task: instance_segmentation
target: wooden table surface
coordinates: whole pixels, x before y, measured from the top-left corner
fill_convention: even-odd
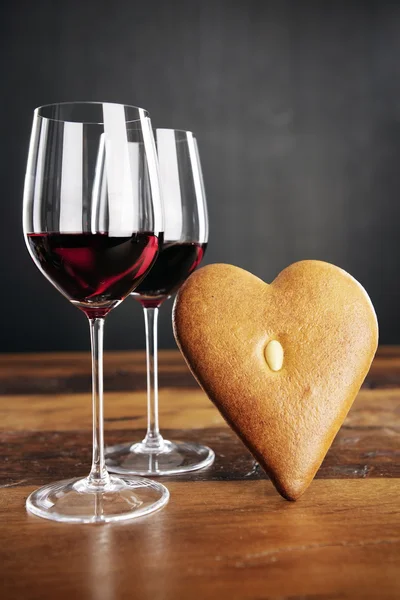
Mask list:
[[[193,380],[178,351],[160,353],[161,423],[165,436],[207,442],[216,452],[216,462],[205,471],[163,479],[172,493],[170,502],[162,511],[136,521],[103,525],[68,525],[39,519],[25,513],[25,498],[34,488],[49,481],[87,474],[90,461],[91,431],[90,367],[88,354],[0,355],[0,599],[136,599],[169,600],[204,599],[298,599],[323,600],[347,598],[364,599],[400,598],[400,348],[384,347],[379,350],[367,380],[312,485],[299,501],[291,504],[280,497],[249,454]],[[107,353],[105,360],[106,412],[106,443],[141,439],[145,426],[145,385],[144,354],[140,353]]]

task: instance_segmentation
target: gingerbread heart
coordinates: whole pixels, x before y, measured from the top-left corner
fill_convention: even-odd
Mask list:
[[[340,268],[324,262],[308,260],[295,263],[287,268],[269,285],[250,273],[234,266],[223,264],[209,265],[192,274],[179,291],[174,305],[173,322],[176,340],[192,372],[204,390],[267,473],[280,493],[287,499],[295,500],[302,495],[312,480],[351,406],[369,369],[377,347],[378,329],[375,312],[366,292],[356,280]]]

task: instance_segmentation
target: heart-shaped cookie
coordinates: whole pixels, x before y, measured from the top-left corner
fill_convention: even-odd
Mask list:
[[[287,268],[269,285],[248,272],[232,265],[218,264],[206,266],[193,273],[181,288],[174,304],[173,321],[176,340],[192,372],[204,390],[270,477],[278,490],[286,499],[295,500],[301,496],[312,480],[352,404],[368,371],[377,347],[378,329],[375,312],[366,292],[356,280],[340,268],[324,262],[308,260],[295,263]]]

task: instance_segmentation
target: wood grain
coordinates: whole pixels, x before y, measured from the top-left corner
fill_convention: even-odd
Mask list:
[[[42,394],[67,393],[76,393],[88,391],[91,386],[91,366],[89,353],[70,353],[51,354],[26,354],[21,361],[21,355],[8,355],[0,356],[0,394],[21,394],[38,392]],[[122,390],[146,390],[146,364],[143,352],[111,352],[105,354],[104,367],[104,383],[106,389],[115,391]],[[179,352],[178,351],[160,351],[159,378],[161,386],[186,387],[198,387]]]
[[[24,513],[24,499],[33,487],[7,488],[0,497],[1,536],[0,559],[4,597],[29,600],[49,598],[109,599],[148,598],[171,600],[197,598],[273,599],[282,598],[343,598],[384,599],[395,598],[399,590],[400,538],[398,514],[399,480],[339,481],[316,481],[299,503],[288,503],[277,495],[270,482],[202,482],[170,483],[171,501],[167,508],[154,515],[130,524],[99,526],[69,526],[40,520]]]
[[[40,395],[36,393],[28,397],[32,410],[27,410],[27,396],[3,396],[0,405],[0,421],[3,429],[21,430],[30,429],[45,431],[84,429],[91,429],[91,397],[90,393]],[[192,390],[175,388],[165,388],[160,391],[160,418],[163,427],[185,428],[212,427],[222,426],[225,422],[218,412],[200,389],[196,388]],[[118,429],[142,429],[146,427],[146,411],[147,403],[145,391],[135,392],[105,392],[105,430]]]
[[[0,405],[0,419],[1,429],[25,429],[50,430],[91,429],[91,393],[50,394],[52,395],[35,393],[28,395],[2,395]],[[225,422],[217,410],[200,389],[201,388],[161,388],[159,396],[161,426],[168,428],[195,428],[224,426]],[[400,428],[400,392],[396,389],[362,389],[354,403],[346,421],[346,426],[361,427]],[[105,390],[105,416],[106,430],[115,429],[142,429],[146,427],[146,391],[130,391],[112,392]]]
[[[90,389],[91,383],[90,353],[78,352],[80,353],[36,354],[20,354],[0,355],[0,395],[42,394],[69,393],[81,393]],[[105,354],[104,373],[105,388],[110,391],[133,390],[146,390],[145,358],[143,352],[134,352],[109,352]],[[372,389],[393,388],[400,387],[400,349],[396,346],[388,346],[379,349],[363,387]],[[198,388],[197,384],[191,375],[180,353],[174,350],[164,350],[160,352],[159,369],[159,378],[161,387],[188,388]]]
[[[0,465],[0,485],[16,485],[20,482],[39,485],[56,480],[83,475],[89,471],[91,454],[91,435],[89,431],[74,431],[42,432],[30,431],[26,432],[14,431],[2,432],[0,439],[0,453],[3,459]],[[339,434],[316,475],[316,479],[337,479],[400,478],[400,461],[399,436],[387,436],[383,433],[375,430],[344,429]],[[267,479],[266,475],[237,437],[227,427],[185,431],[172,429],[162,430],[167,439],[190,441],[204,443],[213,448],[217,458],[209,468],[192,473],[169,477],[167,481],[222,481]],[[145,430],[111,430],[106,439],[107,444],[126,443],[143,440]]]
[[[343,599],[397,599],[400,595],[400,390],[395,381],[400,372],[400,349],[380,348],[366,386],[362,389],[309,491],[296,504],[282,500],[250,455],[192,379],[178,352],[161,353],[161,372],[166,383],[160,394],[161,421],[166,436],[206,442],[216,451],[216,461],[208,470],[164,480],[171,492],[171,501],[163,511],[135,522],[102,526],[77,526],[52,523],[26,514],[24,503],[29,492],[42,483],[87,473],[90,458],[91,432],[90,365],[87,355],[0,356],[0,389],[9,391],[0,397],[0,599],[39,600],[72,598],[98,600],[137,598],[153,600],[219,599],[324,600]],[[143,384],[130,385],[144,379],[144,358],[142,353],[112,353],[105,358],[109,386],[106,393],[106,442],[111,443],[141,439],[145,425],[146,398]]]

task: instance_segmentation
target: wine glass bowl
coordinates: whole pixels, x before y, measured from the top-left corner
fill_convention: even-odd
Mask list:
[[[117,445],[106,449],[107,465],[112,472],[123,474],[132,473],[143,475],[169,475],[193,471],[210,465],[214,459],[214,452],[207,446],[190,442],[164,440],[159,430],[158,409],[158,388],[157,329],[158,311],[163,302],[172,296],[200,263],[206,250],[208,239],[208,215],[202,174],[196,138],[192,132],[169,129],[156,129],[155,133],[164,210],[164,236],[156,261],[149,273],[131,294],[144,308],[146,336],[148,425],[146,435],[142,442]]]
[[[88,315],[104,316],[136,287],[152,265],[158,253],[158,238],[162,229],[162,218],[154,141],[147,112],[139,108],[107,103],[63,103],[41,107],[35,110],[24,192],[23,228],[28,248],[35,263],[56,288]]]
[[[105,316],[126,298],[147,274],[158,254],[160,235],[163,229],[156,149],[148,113],[141,108],[107,103],[63,103],[35,109],[24,188],[23,227],[26,244],[37,267],[64,296],[87,316],[90,326],[92,349],[93,415],[93,454],[92,467],[88,476],[49,484],[32,493],[26,503],[28,511],[45,518],[61,521],[87,523],[125,520],[147,514],[164,506],[168,500],[168,490],[160,484],[139,478],[109,476],[104,459],[103,408],[103,329]]]

